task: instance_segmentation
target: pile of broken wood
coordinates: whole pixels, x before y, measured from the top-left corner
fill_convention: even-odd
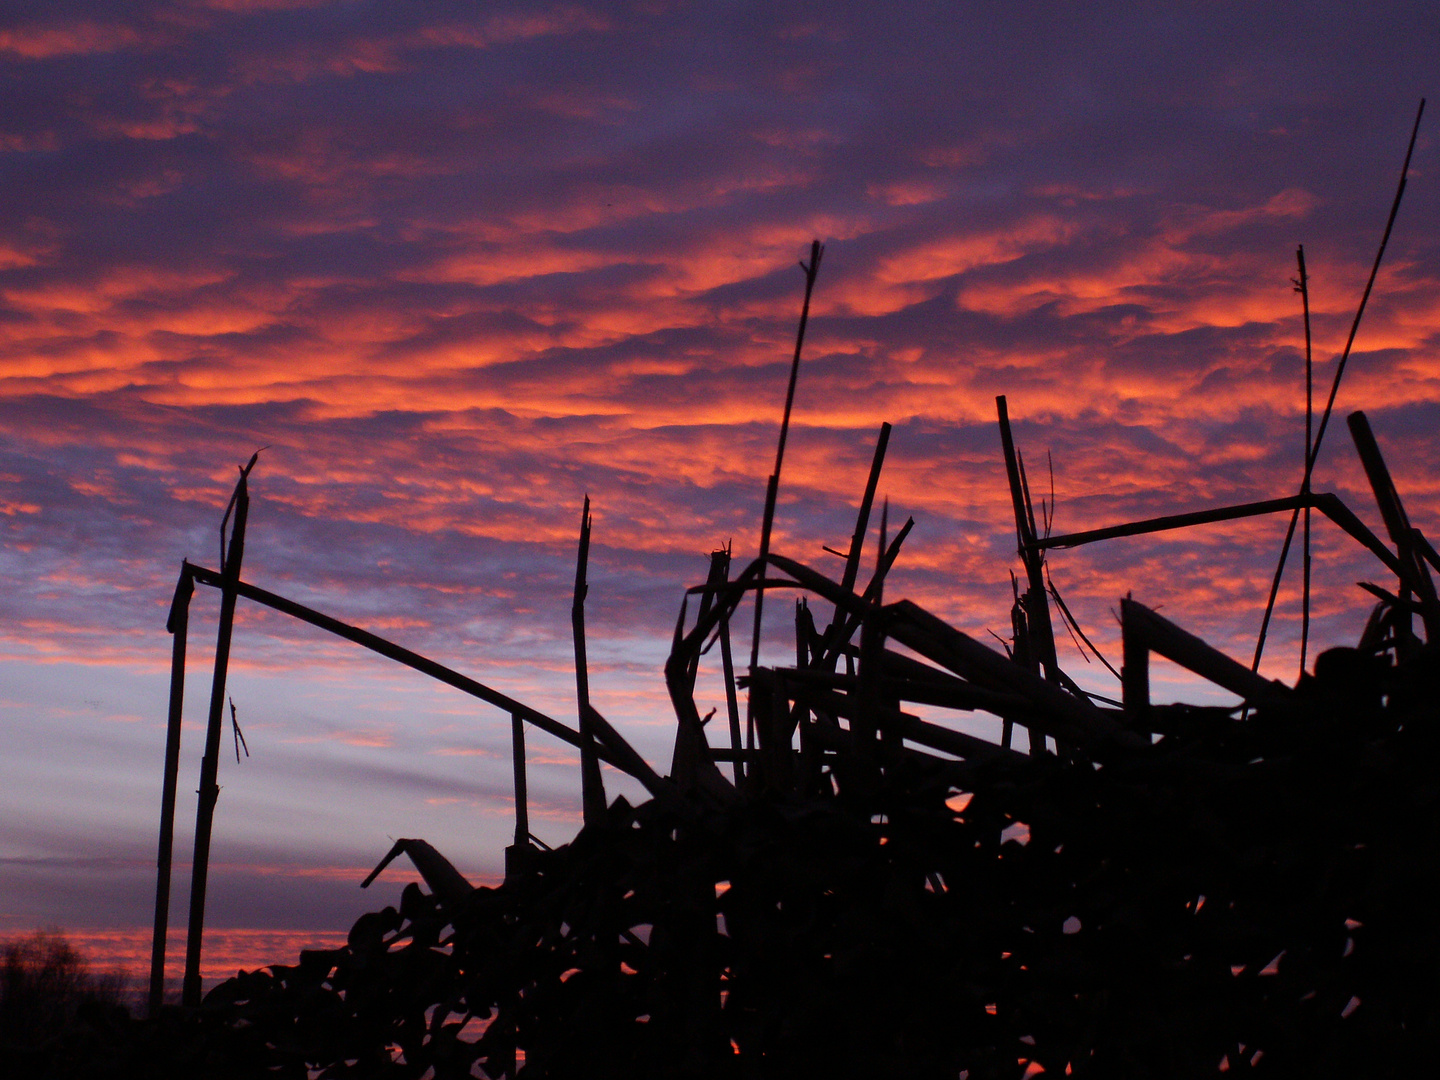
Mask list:
[[[427,885],[407,885],[400,906],[361,917],[343,947],[234,977],[189,1012],[162,1012],[139,1060],[146,1068],[213,1075],[509,1077],[760,1076],[1182,1076],[1251,1070],[1286,1075],[1400,1075],[1428,1056],[1440,1035],[1440,950],[1431,901],[1440,889],[1440,669],[1434,644],[1440,611],[1430,573],[1440,557],[1409,521],[1362,414],[1349,423],[1392,541],[1385,545],[1332,495],[1314,494],[1046,539],[1035,534],[1026,481],[1001,398],[1000,429],[1028,588],[1016,599],[1007,656],[907,600],[887,601],[883,585],[910,525],[880,542],[868,583],[860,585],[862,554],[888,431],[884,428],[840,579],[769,550],[731,578],[728,551],[715,551],[708,581],[688,591],[665,672],[678,723],[673,763],[661,777],[588,702],[583,645],[588,508],[583,519],[574,614],[581,727],[564,730],[582,752],[585,826],[571,843],[549,851],[531,840],[524,812],[523,741],[517,734],[517,833],[502,886],[475,889],[425,841],[401,840],[377,869],[407,853]],[[1325,651],[1295,687],[1265,679],[1134,600],[1123,600],[1123,701],[1107,701],[1080,689],[1056,663],[1044,551],[1093,540],[1306,506],[1321,508],[1396,574],[1355,646]],[[795,664],[733,670],[729,626],[743,604],[782,590],[795,594]],[[1244,699],[1235,709],[1152,703],[1145,668],[1153,651]],[[701,655],[718,648],[727,692],[727,736],[713,745],[694,698]],[[652,798],[638,806],[604,798],[601,759],[641,781]],[[1004,735],[992,743],[935,719],[938,709],[1000,717]]]
[[[839,579],[769,549],[805,321],[822,249],[815,243],[806,269],[806,298],[756,558],[732,577],[730,549],[714,551],[707,580],[687,592],[664,673],[678,723],[671,769],[661,776],[590,703],[584,645],[590,506],[582,514],[573,614],[579,724],[574,728],[408,649],[240,580],[249,466],[242,471],[219,572],[184,563],[170,620],[175,646],[149,1026],[113,1044],[113,1068],[157,1076],[417,1077],[1184,1076],[1250,1071],[1313,1076],[1402,1075],[1427,1062],[1440,1038],[1440,941],[1432,908],[1440,880],[1440,605],[1431,576],[1440,556],[1409,519],[1363,413],[1348,421],[1389,538],[1382,541],[1335,495],[1312,491],[1311,477],[1349,345],[1316,434],[1307,415],[1305,471],[1298,495],[1059,536],[1040,531],[1003,397],[996,402],[1020,560],[1009,640],[999,652],[909,600],[887,600],[884,585],[912,523],[892,535],[883,510],[871,574],[861,568],[890,427],[883,427]],[[475,889],[426,841],[401,840],[365,883],[403,852],[427,884],[406,886],[400,906],[361,917],[342,949],[302,952],[298,962],[237,975],[200,1000],[199,959],[230,620],[240,598],[282,611],[437,678],[510,714],[514,747],[516,826],[503,885]],[[1293,687],[1258,675],[1262,638],[1248,667],[1129,597],[1120,602],[1123,648],[1119,701],[1083,690],[1057,663],[1053,615],[1094,651],[1046,573],[1048,550],[1287,510],[1292,518],[1274,587],[1303,514],[1308,614],[1310,514],[1318,510],[1377,558],[1397,584],[1363,586],[1379,600],[1355,644],[1321,653]],[[203,764],[183,1009],[160,1008],[188,601],[196,582],[222,590],[221,629]],[[528,830],[525,727],[529,724],[579,748],[584,826],[571,843],[549,850]],[[1235,708],[1152,702],[1147,667],[1153,652],[1240,698]],[[794,664],[760,664],[762,611],[770,594],[794,596]],[[695,699],[702,658],[718,651],[725,722],[701,716]],[[605,796],[601,761],[637,779],[650,797],[639,806]],[[750,604],[750,662],[737,671],[730,626]],[[994,742],[945,721],[950,713],[999,718]]]
[[[169,623],[175,642],[149,1026],[115,1043],[108,1062],[128,1076],[463,1077],[1183,1077],[1247,1071],[1287,1076],[1400,1076],[1426,1068],[1440,1039],[1440,940],[1433,909],[1440,886],[1440,610],[1431,574],[1440,556],[1409,519],[1364,414],[1348,422],[1390,542],[1377,538],[1336,495],[1311,490],[1312,471],[1380,258],[1378,254],[1317,430],[1311,430],[1307,278],[1301,249],[1297,287],[1305,303],[1307,404],[1304,472],[1298,495],[1059,536],[1039,528],[1003,397],[996,402],[1020,560],[1009,640],[1001,653],[884,587],[912,522],[891,536],[882,510],[873,571],[861,585],[863,554],[889,434],[884,426],[838,580],[769,547],[808,306],[823,248],[813,244],[804,302],[757,557],[732,578],[730,549],[714,551],[707,580],[687,592],[664,673],[678,724],[671,768],[662,777],[590,703],[584,642],[590,506],[583,510],[573,612],[579,725],[571,727],[408,649],[240,580],[248,468],[242,471],[219,572],[184,563]],[[474,888],[426,841],[400,840],[366,883],[403,852],[426,883],[406,886],[400,905],[361,917],[342,949],[302,952],[298,962],[239,974],[199,1000],[204,889],[232,612],[239,598],[271,607],[420,670],[509,713],[514,745],[516,828],[501,886]],[[1048,577],[1045,553],[1058,548],[1289,510],[1290,524],[1253,660],[1247,667],[1128,596],[1120,603],[1123,649],[1118,701],[1085,691],[1057,663],[1053,616],[1095,651]],[[183,1010],[160,1008],[187,605],[196,582],[222,590],[221,626],[201,787]],[[1311,511],[1326,515],[1395,577],[1394,588],[1365,583],[1378,602],[1354,645],[1323,651],[1306,671]],[[584,827],[569,845],[546,849],[528,831],[525,760],[527,724],[579,747]],[[1275,595],[1302,514],[1305,575],[1300,679],[1293,687],[1257,674]],[[1236,696],[1235,708],[1152,702],[1147,667],[1153,652]],[[762,612],[771,593],[794,596],[794,664],[760,664]],[[711,724],[695,703],[702,658],[718,649],[726,722]],[[601,761],[637,779],[650,797],[639,806],[605,796]],[[730,623],[751,604],[750,661],[737,671]],[[995,742],[944,722],[950,712],[999,718]],[[1385,238],[1404,191],[1408,154]]]

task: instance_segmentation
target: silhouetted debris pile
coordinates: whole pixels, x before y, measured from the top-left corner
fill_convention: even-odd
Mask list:
[[[637,807],[594,790],[578,837],[554,851],[532,842],[524,812],[522,721],[561,726],[516,705],[517,834],[501,887],[475,889],[424,840],[399,840],[365,883],[405,853],[431,888],[407,885],[400,906],[361,917],[344,947],[235,977],[186,1013],[161,1014],[148,1068],[199,1068],[212,1075],[456,1077],[833,1076],[1186,1076],[1251,1070],[1278,1075],[1399,1075],[1440,1042],[1440,951],[1432,905],[1440,890],[1440,646],[1423,643],[1411,626],[1440,614],[1429,578],[1435,551],[1408,522],[1362,416],[1351,417],[1399,556],[1330,495],[1276,501],[1250,513],[1318,504],[1397,574],[1354,647],[1327,650],[1294,688],[1263,678],[1129,597],[1121,601],[1123,702],[1082,691],[1058,666],[1049,624],[1046,549],[1092,536],[1040,538],[1001,399],[1001,421],[1029,590],[1016,589],[1011,638],[1001,654],[909,601],[884,602],[884,580],[910,527],[882,540],[870,582],[859,585],[859,560],[885,440],[883,433],[840,581],[774,552],[729,579],[729,550],[716,551],[692,619],[683,607],[665,674],[679,724],[670,775],[658,776],[581,694],[581,730],[560,728],[590,762],[600,756],[639,779],[654,797]],[[752,592],[797,589],[794,666],[758,666],[735,678],[728,643],[730,618]],[[1146,671],[1152,650],[1244,698],[1235,709],[1152,703]],[[729,745],[712,746],[693,696],[703,655],[719,644],[727,684],[748,690],[745,708],[727,691]],[[1004,723],[999,744],[935,721],[936,710],[992,714]],[[583,517],[575,628],[581,670],[588,507]],[[1195,514],[1122,527],[1132,533],[1194,524]],[[818,630],[811,602],[831,610],[830,625]]]
[[[769,1076],[1021,1077],[1034,1061],[1052,1076],[1189,1076],[1250,1069],[1270,1075],[1398,1076],[1422,1062],[1440,1038],[1436,985],[1440,956],[1433,906],[1440,879],[1436,654],[1428,649],[1385,679],[1390,705],[1347,701],[1349,684],[1308,683],[1304,708],[1258,712],[1242,724],[1219,710],[1169,709],[1167,725],[1184,731],[1096,766],[1049,755],[991,762],[969,772],[963,795],[948,764],[877,747],[876,772],[830,793],[769,793],[714,809],[615,804],[566,847],[533,854],[527,871],[447,906],[412,883],[396,908],[361,917],[342,950],[302,953],[298,964],[243,974],[213,990],[182,1030],[225,1049],[235,1075],[420,1077],[513,1076],[518,1048],[526,1077]]]
[[[713,552],[707,581],[686,591],[664,675],[678,726],[667,775],[648,764],[590,700],[584,636],[590,504],[582,511],[572,619],[578,723],[574,728],[396,644],[240,580],[248,465],[236,489],[234,526],[219,572],[184,562],[169,625],[176,635],[148,1039],[115,1056],[156,1076],[603,1078],[608,1077],[1185,1077],[1249,1071],[1278,1076],[1401,1076],[1426,1068],[1440,1037],[1440,946],[1433,907],[1440,885],[1440,603],[1431,575],[1440,555],[1409,519],[1364,414],[1348,423],[1389,540],[1381,540],[1334,494],[1312,490],[1312,475],[1349,345],[1314,436],[1307,413],[1305,470],[1297,495],[1052,536],[1053,498],[1037,512],[1003,396],[996,405],[1020,563],[1003,653],[909,600],[886,601],[886,579],[914,522],[890,534],[886,505],[868,581],[860,573],[890,429],[883,425],[854,527],[837,579],[769,547],[809,300],[823,249],[814,243],[775,465],[768,482],[757,557],[732,579],[730,547]],[[510,714],[517,819],[502,886],[475,889],[425,840],[400,839],[366,882],[405,853],[429,886],[407,885],[400,906],[361,917],[343,949],[302,953],[298,964],[243,973],[198,998],[202,903],[192,904],[184,1010],[159,1010],[187,601],[196,582],[222,590],[224,614],[244,597],[393,658]],[[1286,511],[1292,518],[1252,663],[1242,664],[1128,595],[1121,602],[1120,701],[1084,689],[1058,664],[1053,618],[1087,651],[1100,655],[1062,598],[1046,561],[1052,549]],[[1370,552],[1395,582],[1362,584],[1378,601],[1355,646],[1326,650],[1306,672],[1311,512],[1316,509]],[[584,827],[571,843],[550,851],[528,832],[524,730],[529,724],[579,749]],[[1305,514],[1301,676],[1294,687],[1257,674],[1271,612],[1300,514]],[[1148,679],[1152,652],[1241,699],[1234,708],[1155,703]],[[225,667],[217,660],[197,831],[197,884],[203,890]],[[793,666],[760,663],[763,604],[770,593],[794,594]],[[601,760],[637,779],[651,797],[639,807],[605,797]],[[695,689],[701,676],[719,677],[724,717],[701,716]],[[749,665],[736,671],[730,626],[750,603]],[[957,714],[992,718],[998,739],[952,724]]]

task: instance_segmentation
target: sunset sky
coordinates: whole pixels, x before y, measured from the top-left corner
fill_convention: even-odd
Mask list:
[[[239,466],[257,449],[244,577],[421,651],[570,723],[575,714],[569,611],[581,503],[593,499],[589,655],[595,704],[664,772],[674,729],[660,671],[684,587],[704,580],[709,550],[732,540],[740,565],[755,553],[811,238],[825,243],[786,460],[774,549],[839,574],[820,546],[845,547],[880,423],[895,424],[882,485],[893,523],[917,520],[886,595],[911,597],[972,634],[1007,633],[1014,539],[993,400],[1006,393],[1018,443],[1047,500],[1053,456],[1056,532],[1295,493],[1304,451],[1303,334],[1294,249],[1304,243],[1311,279],[1317,394],[1322,403],[1378,244],[1420,97],[1434,95],[1440,28],[1433,3],[1183,4],[332,3],[278,0],[0,7],[0,937],[54,923],[121,960],[148,943],[170,646],[164,620],[182,557],[217,567],[220,518]],[[222,758],[209,902],[219,972],[274,959],[398,896],[410,867],[393,868],[366,894],[355,886],[398,836],[425,836],[477,883],[496,880],[512,823],[508,718],[444,686],[242,602],[229,684],[252,756]],[[1416,526],[1440,531],[1440,117],[1431,101],[1390,247],[1347,371],[1314,480],[1381,528],[1342,419],[1365,408]],[[1050,573],[1091,637],[1118,667],[1117,599],[1127,592],[1248,662],[1286,522],[1279,516],[1054,554]],[[178,965],[218,599],[202,588],[193,608],[170,955]],[[1369,606],[1355,581],[1386,573],[1324,522],[1317,527],[1314,650],[1355,640]],[[556,844],[578,827],[579,769],[569,748],[531,735],[533,831]],[[1298,561],[1283,591],[1263,673],[1293,682],[1298,672]],[[1112,694],[1115,680],[1061,641],[1061,662],[1086,687]],[[1208,694],[1156,665],[1159,693]],[[772,609],[775,658],[783,660],[788,601]],[[701,687],[701,711],[724,701],[714,680]]]

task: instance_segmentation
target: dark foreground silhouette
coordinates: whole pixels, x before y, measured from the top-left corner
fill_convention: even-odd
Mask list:
[[[127,1021],[130,1015],[120,1002],[127,996],[126,977],[117,973],[93,973],[87,960],[58,930],[42,930],[0,943],[0,1075],[22,1077],[71,1074],[84,1068]]]

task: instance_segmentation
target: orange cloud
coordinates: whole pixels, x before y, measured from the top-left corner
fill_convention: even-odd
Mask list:
[[[82,20],[66,25],[32,26],[13,29],[0,30],[0,53],[9,53],[27,60],[42,60],[61,57],[113,52],[144,44],[159,44],[155,39],[147,39],[133,27],[122,23],[104,23]]]

